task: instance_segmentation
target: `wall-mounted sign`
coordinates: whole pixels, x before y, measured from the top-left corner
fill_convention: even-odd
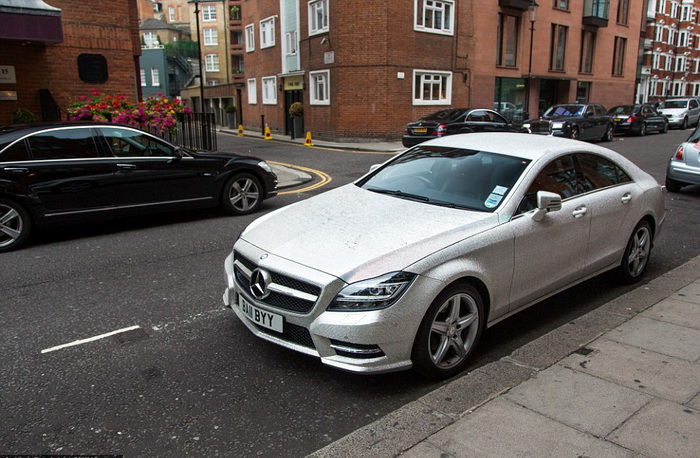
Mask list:
[[[333,64],[335,61],[335,56],[334,51],[327,51],[329,52],[324,52],[324,63],[327,64]]]
[[[16,84],[16,77],[15,70],[14,66],[6,66],[0,65],[0,84]]]
[[[303,90],[303,85],[304,81],[302,76],[291,76],[284,78],[284,90],[286,91]]]
[[[17,92],[15,91],[0,91],[0,100],[17,100]]]

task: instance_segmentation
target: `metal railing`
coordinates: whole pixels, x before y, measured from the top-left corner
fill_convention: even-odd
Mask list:
[[[214,151],[217,149],[216,126],[214,113],[191,113],[179,115],[178,123],[176,127],[170,131],[163,133],[161,136],[170,142],[189,149],[207,151]]]

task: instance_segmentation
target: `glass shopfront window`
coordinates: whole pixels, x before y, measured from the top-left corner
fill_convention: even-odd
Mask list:
[[[519,122],[524,121],[523,116],[523,109],[525,96],[526,80],[523,78],[496,78],[493,108],[500,113],[510,121]]]

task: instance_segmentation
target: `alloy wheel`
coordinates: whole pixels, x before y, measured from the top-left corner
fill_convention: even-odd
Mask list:
[[[257,205],[260,199],[260,190],[257,183],[250,177],[245,176],[235,180],[234,180],[229,189],[229,199],[232,207],[239,212],[246,213],[254,209]]]
[[[434,365],[441,369],[449,369],[462,363],[466,358],[477,337],[479,324],[479,308],[474,298],[468,294],[460,293],[451,297],[441,305],[431,324],[429,343],[429,350],[431,359]]]
[[[630,277],[635,278],[640,276],[644,270],[648,261],[651,247],[651,233],[647,225],[641,225],[636,230],[630,242],[631,246],[627,258],[627,267]]]

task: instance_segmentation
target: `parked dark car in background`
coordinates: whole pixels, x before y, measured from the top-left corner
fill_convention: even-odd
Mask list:
[[[614,118],[615,124],[615,133],[633,134],[642,136],[649,132],[657,132],[666,133],[669,128],[668,119],[662,114],[658,112],[651,106],[647,104],[637,104],[633,105],[622,105],[614,107],[609,110],[609,114]]]
[[[236,215],[251,213],[259,208],[263,200],[276,195],[277,178],[268,164],[260,159],[232,154],[204,154],[179,147],[151,134],[129,126],[99,123],[58,123],[52,124],[0,127],[0,252],[16,249],[26,240],[33,226],[56,222],[73,222],[88,218],[97,219],[136,213],[151,213],[158,209],[188,208],[218,206],[226,213]]]
[[[680,145],[669,161],[667,167],[665,183],[666,189],[670,192],[680,192],[684,186],[693,185],[700,185],[700,127],[697,127],[687,140]]]
[[[523,127],[530,133],[584,140],[593,140],[612,141],[614,133],[614,121],[602,105],[592,103],[588,104],[570,103],[572,104],[560,104],[550,107],[540,118],[528,120],[523,123]]]
[[[522,132],[522,127],[510,121],[494,110],[482,108],[450,108],[435,112],[407,125],[403,133],[402,142],[405,147],[410,147],[428,140],[454,134],[481,132]]]

